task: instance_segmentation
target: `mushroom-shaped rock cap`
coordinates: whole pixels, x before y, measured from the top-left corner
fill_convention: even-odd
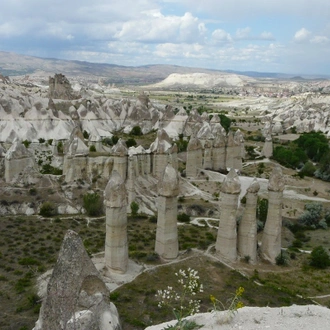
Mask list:
[[[165,167],[162,178],[159,180],[158,185],[158,194],[167,197],[173,197],[178,195],[179,193],[179,177],[177,171],[173,168],[171,164],[169,164]]]
[[[242,132],[238,129],[235,133],[234,136],[235,141],[244,142],[244,137]]]
[[[257,179],[255,178],[254,178],[247,190],[250,193],[257,193],[259,191],[260,187],[260,185]]]
[[[268,133],[265,139],[266,142],[272,142],[272,136],[269,134]]]
[[[221,187],[221,191],[224,193],[231,194],[239,194],[241,189],[241,184],[239,180],[239,178],[235,170],[232,168],[227,175]]]
[[[117,144],[113,146],[112,150],[111,150],[114,155],[119,156],[126,156],[128,154],[128,150],[125,142],[120,138],[117,142]]]
[[[279,166],[275,166],[270,176],[268,186],[268,190],[276,192],[281,192],[283,191],[285,186],[285,181],[282,172],[281,168]]]
[[[195,138],[191,138],[188,144],[187,149],[189,151],[197,150],[202,149],[202,146],[200,141],[198,140],[200,139]]]
[[[119,173],[115,170],[113,170],[111,174],[110,178],[104,192],[104,202],[106,206],[113,207],[123,207],[127,205],[126,198],[126,190],[124,182],[122,178]]]

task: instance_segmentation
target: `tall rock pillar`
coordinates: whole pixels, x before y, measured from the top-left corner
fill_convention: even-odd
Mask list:
[[[127,229],[127,212],[126,191],[124,181],[118,172],[113,170],[108,183],[105,189],[104,196],[104,203],[106,207],[106,230],[105,253],[105,265],[109,270],[120,273],[125,273],[128,266],[128,252]]]
[[[187,178],[193,178],[197,177],[199,171],[202,167],[202,163],[203,159],[202,154],[202,146],[200,142],[197,138],[191,138],[188,144],[187,149],[186,173]]]
[[[257,180],[258,179],[254,179],[251,184],[247,190],[246,201],[246,205],[245,210],[238,229],[238,253],[240,257],[250,256],[250,263],[255,264],[257,260],[257,229],[256,210],[258,197],[258,193],[260,186]]]
[[[203,168],[206,169],[212,169],[212,143],[210,140],[206,140],[204,146],[204,151],[203,164]]]
[[[177,197],[179,193],[179,179],[177,171],[169,163],[165,169],[163,175],[158,184],[158,213],[156,237],[155,252],[164,258],[171,259],[178,257],[178,241],[177,218]]]
[[[219,133],[213,142],[212,155],[212,166],[213,170],[217,171],[226,169],[226,140],[225,136],[221,133]]]
[[[221,187],[220,215],[219,225],[216,243],[215,248],[218,255],[223,258],[227,260],[232,262],[236,261],[237,257],[237,246],[236,215],[238,203],[238,197],[241,189],[241,185],[237,174],[234,169],[231,169]]]
[[[262,239],[261,252],[261,256],[264,260],[268,260],[272,263],[276,263],[276,257],[280,254],[281,250],[281,242],[282,220],[282,206],[283,192],[285,184],[281,168],[278,166],[274,168],[269,180],[268,189],[268,210],[267,217],[263,233]]]

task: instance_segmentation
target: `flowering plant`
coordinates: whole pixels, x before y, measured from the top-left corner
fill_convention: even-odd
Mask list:
[[[227,310],[228,314],[226,320],[227,322],[230,321],[237,311],[240,308],[244,307],[244,305],[241,300],[240,300],[244,292],[244,288],[243,287],[239,287],[236,291],[234,297],[228,300],[228,307],[225,306],[221,301],[217,299],[212,295],[210,295],[210,299],[213,305],[213,311],[217,311],[218,310],[218,306],[220,306],[222,310]]]
[[[181,269],[174,275],[178,277],[178,283],[180,284],[181,288],[180,292],[175,291],[172,286],[168,286],[167,289],[162,290],[158,290],[156,297],[160,300],[157,307],[167,307],[171,308],[177,320],[176,325],[171,329],[195,329],[200,327],[194,322],[185,320],[185,317],[192,315],[199,312],[200,304],[200,300],[194,299],[197,293],[203,292],[203,285],[200,283],[198,273],[197,271],[190,268],[187,270],[183,270]]]

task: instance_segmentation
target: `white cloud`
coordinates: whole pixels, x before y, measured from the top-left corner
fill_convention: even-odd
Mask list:
[[[304,28],[302,28],[296,32],[294,36],[294,40],[297,42],[304,42],[309,41],[309,40],[311,36],[311,32]]]
[[[325,36],[314,36],[310,41],[312,42],[310,43],[319,44],[325,44],[329,43],[329,38]]]
[[[239,39],[248,39],[250,35],[251,29],[248,27],[244,28],[241,28],[237,29],[236,34],[236,38]]]
[[[163,43],[172,42],[196,42],[196,40],[201,40],[206,32],[206,28],[202,21],[201,23],[198,18],[193,16],[191,13],[187,12],[182,16],[165,16],[158,11],[149,11],[142,14],[145,14],[137,19],[125,22],[120,29],[115,35],[116,38],[130,41],[151,42]]]
[[[231,35],[224,30],[220,29],[217,29],[213,31],[212,36],[213,40],[217,42],[232,42],[232,38]]]

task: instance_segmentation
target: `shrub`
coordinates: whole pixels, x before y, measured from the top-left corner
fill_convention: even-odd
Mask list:
[[[134,138],[129,138],[126,142],[127,148],[134,146],[138,145],[137,144],[137,143]]]
[[[64,147],[62,142],[60,141],[57,145],[57,150],[59,154],[63,154],[64,152]]]
[[[318,246],[313,249],[310,256],[310,265],[316,268],[324,269],[330,266],[330,258],[328,254],[324,248],[322,247],[324,246]]]
[[[285,251],[281,251],[279,255],[276,257],[275,262],[276,260],[276,265],[282,266],[286,266],[288,263],[288,256],[286,252]]]
[[[131,131],[130,134],[130,135],[139,136],[143,135],[142,130],[140,126],[134,126]]]
[[[83,206],[88,216],[99,216],[103,214],[103,202],[100,196],[96,193],[88,193],[83,196]]]
[[[89,133],[85,130],[84,129],[83,134],[84,139],[88,139],[89,137]]]
[[[177,215],[177,220],[180,222],[184,222],[189,223],[190,221],[190,216],[188,214],[184,213],[181,213]]]
[[[21,142],[23,143],[22,144],[27,148],[28,148],[31,143],[31,141],[25,140]]]
[[[256,212],[257,219],[261,221],[261,222],[265,222],[267,217],[268,209],[268,200],[266,199],[258,199],[257,205]]]
[[[57,208],[54,203],[50,202],[45,202],[41,205],[40,209],[39,214],[45,217],[50,217],[56,215],[57,215]]]
[[[38,140],[40,144],[44,143],[45,141],[45,139],[41,138],[38,139]]]
[[[130,204],[131,212],[131,213],[133,217],[137,216],[139,208],[139,205],[134,201]]]
[[[310,227],[315,229],[316,228],[320,227],[319,223],[321,219],[322,211],[323,213],[323,208],[322,204],[318,203],[310,203],[305,205],[305,212],[298,218],[298,222],[300,225]]]
[[[89,149],[90,152],[96,152],[96,149],[95,145],[91,145]]]

